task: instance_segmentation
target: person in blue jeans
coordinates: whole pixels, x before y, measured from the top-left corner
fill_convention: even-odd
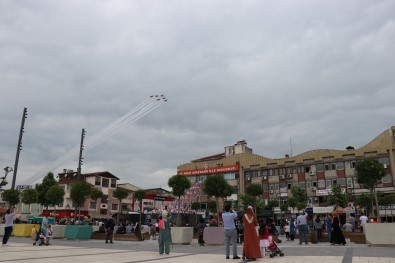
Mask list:
[[[308,244],[307,237],[308,230],[307,219],[308,214],[307,214],[302,210],[297,218],[297,222],[299,233],[299,244],[301,245],[303,241],[304,240],[305,244]],[[303,238],[304,236],[304,239]]]
[[[328,241],[332,240],[331,239],[332,227],[332,219],[331,215],[328,215],[326,219],[326,229],[328,237]]]
[[[225,207],[225,211],[222,215],[223,222],[225,234],[225,241],[226,259],[229,259],[230,251],[230,242],[232,242],[233,250],[233,259],[240,259],[240,258],[237,254],[237,232],[235,222],[235,220],[238,220],[238,216],[236,212],[232,210],[231,212],[230,209],[230,205],[226,203]]]

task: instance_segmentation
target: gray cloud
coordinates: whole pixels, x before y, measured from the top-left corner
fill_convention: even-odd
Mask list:
[[[1,1],[0,6],[0,79],[1,83],[0,124],[0,166],[13,166],[22,111],[25,106],[28,110],[17,182],[22,183],[79,144],[81,129],[86,128],[88,138],[126,113],[152,94],[166,94],[169,101],[143,118],[119,131],[97,147],[85,153],[83,172],[107,170],[120,177],[122,182],[129,182],[141,187],[166,187],[168,177],[176,173],[177,165],[197,158],[222,152],[224,146],[231,145],[240,139],[246,139],[254,152],[269,157],[280,157],[290,152],[290,137],[294,155],[315,148],[343,149],[349,145],[360,147],[393,124],[394,103],[395,9],[394,1],[317,1],[311,0],[289,1],[244,1]],[[76,169],[77,160],[66,162],[61,168]]]

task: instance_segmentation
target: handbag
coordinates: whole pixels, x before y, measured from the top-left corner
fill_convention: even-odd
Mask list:
[[[164,225],[163,220],[159,220],[158,227],[160,229],[164,229]]]

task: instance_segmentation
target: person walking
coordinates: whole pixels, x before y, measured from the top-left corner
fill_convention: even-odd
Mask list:
[[[308,214],[307,214],[302,210],[297,218],[297,222],[299,234],[299,243],[301,246],[303,239],[306,245],[308,244],[307,237],[308,229],[307,222],[307,218]],[[304,240],[303,238],[304,235]]]
[[[114,232],[115,222],[111,216],[109,216],[109,217],[105,223],[106,234],[106,238],[105,243],[108,243],[109,240],[111,244],[113,244],[113,240]]]
[[[229,259],[230,251],[230,242],[232,242],[233,252],[233,259],[240,259],[240,258],[237,254],[237,232],[235,222],[238,218],[238,216],[236,212],[232,210],[231,212],[230,209],[230,205],[226,203],[225,207],[225,211],[222,215],[223,225],[224,225],[225,239],[225,247],[226,259]]]
[[[48,219],[45,214],[42,220],[41,227],[41,233],[42,233],[44,237],[44,241],[45,245],[47,245],[48,231],[49,223]]]
[[[290,233],[289,231],[290,239],[292,241],[294,241],[295,237],[295,232],[296,228],[295,230],[296,226],[295,228],[295,222],[294,218],[291,218],[290,225],[289,224],[290,231],[289,229]]]
[[[254,261],[258,258],[262,257],[259,244],[260,244],[259,238],[257,234],[256,228],[257,224],[257,220],[255,216],[254,212],[251,206],[248,206],[246,213],[243,218],[244,230],[244,234],[243,255],[243,259],[249,259],[253,261]]]
[[[326,229],[328,237],[328,241],[332,240],[331,239],[332,227],[332,219],[331,215],[328,214],[326,220]]]
[[[348,221],[352,226],[352,232],[355,232],[355,225],[356,223],[355,214],[350,214],[350,216],[348,220]]]
[[[163,223],[159,223],[159,234],[158,238],[159,250],[159,254],[162,255],[165,253],[168,255],[170,252],[170,245],[172,242],[170,226],[169,222],[170,224],[171,217],[167,210],[167,206],[165,206],[165,207],[161,214],[162,219],[161,219]]]
[[[322,242],[323,241],[322,232],[322,223],[318,215],[315,215],[314,221],[313,223],[315,231],[316,229],[317,236],[317,240],[318,242]]]
[[[261,253],[262,257],[265,257],[267,246],[268,248],[270,244],[269,240],[269,237],[268,228],[264,222],[263,221],[260,225],[259,230],[260,248]]]
[[[13,223],[15,215],[17,212],[18,210],[14,206],[11,213],[11,209],[8,209],[6,210],[4,227],[4,234],[3,238],[2,243],[3,246],[7,244],[10,236],[11,236],[13,229],[13,227],[14,223]]]
[[[331,245],[339,244],[345,245],[346,243],[345,238],[342,232],[340,222],[338,216],[336,216],[333,218],[332,227],[332,232],[330,241]]]
[[[200,218],[199,222],[197,226],[198,234],[198,242],[200,246],[204,246],[204,241],[203,236],[204,230],[206,226],[206,224],[203,218]]]

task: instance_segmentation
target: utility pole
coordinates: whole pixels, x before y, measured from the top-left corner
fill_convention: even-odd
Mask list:
[[[82,154],[84,146],[83,145],[85,134],[85,130],[84,128],[82,129],[81,138],[80,148],[79,157],[79,162],[77,170],[77,180],[80,181],[81,181],[82,177],[81,179],[81,166],[83,161],[82,161],[83,159]]]
[[[17,147],[16,156],[15,160],[13,177],[11,189],[15,189],[15,185],[17,173],[19,158],[20,151],[22,150],[22,138],[24,131],[24,126],[25,120],[27,117],[27,108],[24,108],[23,113],[20,130],[18,143]]]

